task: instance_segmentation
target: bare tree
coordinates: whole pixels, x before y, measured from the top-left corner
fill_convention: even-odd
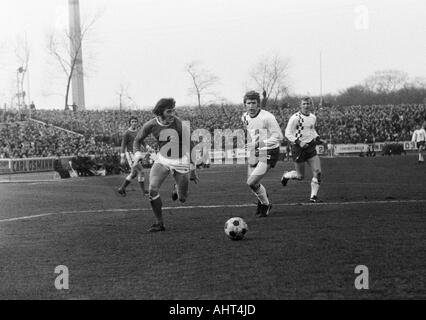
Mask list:
[[[199,107],[201,107],[203,98],[208,95],[214,95],[216,94],[210,90],[218,81],[220,79],[208,70],[203,68],[200,62],[194,61],[190,63],[185,67],[186,72],[190,75],[193,86],[188,90],[191,95],[196,95]]]
[[[251,78],[263,96],[263,104],[266,104],[268,100],[272,97],[277,100],[288,93],[289,85],[288,72],[289,74],[289,59],[284,59],[277,55],[272,55],[274,56],[262,58],[253,68],[250,73]]]
[[[389,93],[393,91],[396,91],[403,88],[408,82],[408,75],[404,72],[396,70],[383,70],[381,71],[377,71],[372,75],[368,77],[365,81],[365,87],[370,90],[374,92],[383,93]]]
[[[129,101],[133,106],[137,106],[137,104],[135,100],[130,96],[128,92],[129,90],[129,85],[121,82],[117,91],[116,92],[116,93],[119,98],[119,108],[120,112],[129,106]]]
[[[92,30],[96,22],[100,17],[99,13],[85,23],[81,22],[81,36],[75,33],[71,33],[69,30],[65,30],[61,33],[58,33],[55,29],[48,34],[47,47],[49,55],[53,57],[65,75],[66,77],[65,104],[65,108],[68,108],[69,93],[72,79],[75,72],[78,72],[77,65],[79,57],[81,53],[83,44],[86,43],[88,35]]]
[[[406,84],[406,88],[407,87],[422,89],[426,89],[426,78],[424,77],[414,77],[411,81]]]

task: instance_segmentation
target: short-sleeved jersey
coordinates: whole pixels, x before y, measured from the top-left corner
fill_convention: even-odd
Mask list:
[[[415,142],[419,142],[426,141],[426,130],[422,128],[423,129],[418,129],[413,132],[412,141]]]
[[[297,140],[301,142],[308,143],[310,142],[319,136],[315,129],[316,120],[316,116],[311,113],[309,115],[305,115],[299,111],[291,116],[287,125],[285,132],[285,136],[290,142],[295,143]]]
[[[267,150],[274,149],[280,146],[280,144],[283,138],[283,134],[279,125],[274,115],[266,110],[261,110],[256,116],[252,117],[246,112],[242,115],[242,120],[249,134],[252,141],[260,142],[259,150]]]
[[[161,155],[168,158],[180,158],[185,154],[189,154],[191,145],[190,138],[190,130],[189,126],[183,126],[182,121],[176,117],[172,123],[167,125],[162,124],[157,117],[145,123],[137,135],[134,142],[133,149],[135,153],[141,150],[141,145],[144,141],[151,133],[158,143]],[[171,148],[162,148],[169,143]],[[187,130],[187,135],[183,136],[183,131]]]
[[[121,145],[121,153],[129,152],[133,152],[133,145],[137,134],[137,130],[134,130],[134,131],[129,128],[124,134]]]

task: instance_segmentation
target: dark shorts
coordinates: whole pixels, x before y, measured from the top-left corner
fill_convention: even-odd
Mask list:
[[[421,142],[417,142],[417,147],[419,150],[422,146],[424,149],[425,143],[425,141],[419,141]]]
[[[280,148],[278,147],[274,149],[267,150],[266,155],[266,159],[268,166],[269,164],[271,168],[274,168],[279,159],[280,152]],[[257,160],[249,161],[250,166],[252,167],[256,167],[257,163],[263,159],[261,159],[262,155],[259,160],[259,158],[255,159]]]
[[[292,153],[293,161],[299,163],[303,163],[317,155],[316,148],[315,144],[309,145],[309,146],[305,148],[301,148],[299,145],[295,144],[293,145],[292,146]]]

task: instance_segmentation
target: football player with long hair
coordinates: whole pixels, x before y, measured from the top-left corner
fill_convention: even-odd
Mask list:
[[[149,197],[151,205],[156,221],[148,231],[153,232],[166,231],[162,213],[162,200],[160,194],[160,189],[162,184],[171,173],[175,181],[175,185],[172,194],[172,200],[178,200],[185,203],[188,195],[189,179],[197,183],[199,180],[196,171],[195,162],[191,158],[191,153],[190,130],[188,123],[180,120],[175,114],[175,100],[172,98],[164,98],[159,100],[153,110],[155,117],[144,124],[142,128],[138,133],[134,141],[135,162],[143,158],[142,147],[145,146],[144,140],[151,134],[157,141],[160,149],[150,172],[149,185]]]

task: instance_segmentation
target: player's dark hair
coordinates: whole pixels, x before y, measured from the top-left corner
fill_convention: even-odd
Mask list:
[[[131,116],[129,119],[128,123],[131,124],[131,121],[134,120],[138,121],[138,118],[135,116]]]
[[[244,104],[245,104],[247,100],[256,100],[260,105],[260,94],[255,91],[249,91],[244,95],[243,100]]]
[[[302,96],[301,102],[308,101],[312,104],[313,104],[313,99],[311,97],[307,96],[303,97]]]
[[[159,116],[163,114],[164,110],[168,109],[172,109],[175,108],[175,104],[176,104],[175,100],[172,98],[163,98],[159,100],[155,106],[152,112],[157,116]]]

